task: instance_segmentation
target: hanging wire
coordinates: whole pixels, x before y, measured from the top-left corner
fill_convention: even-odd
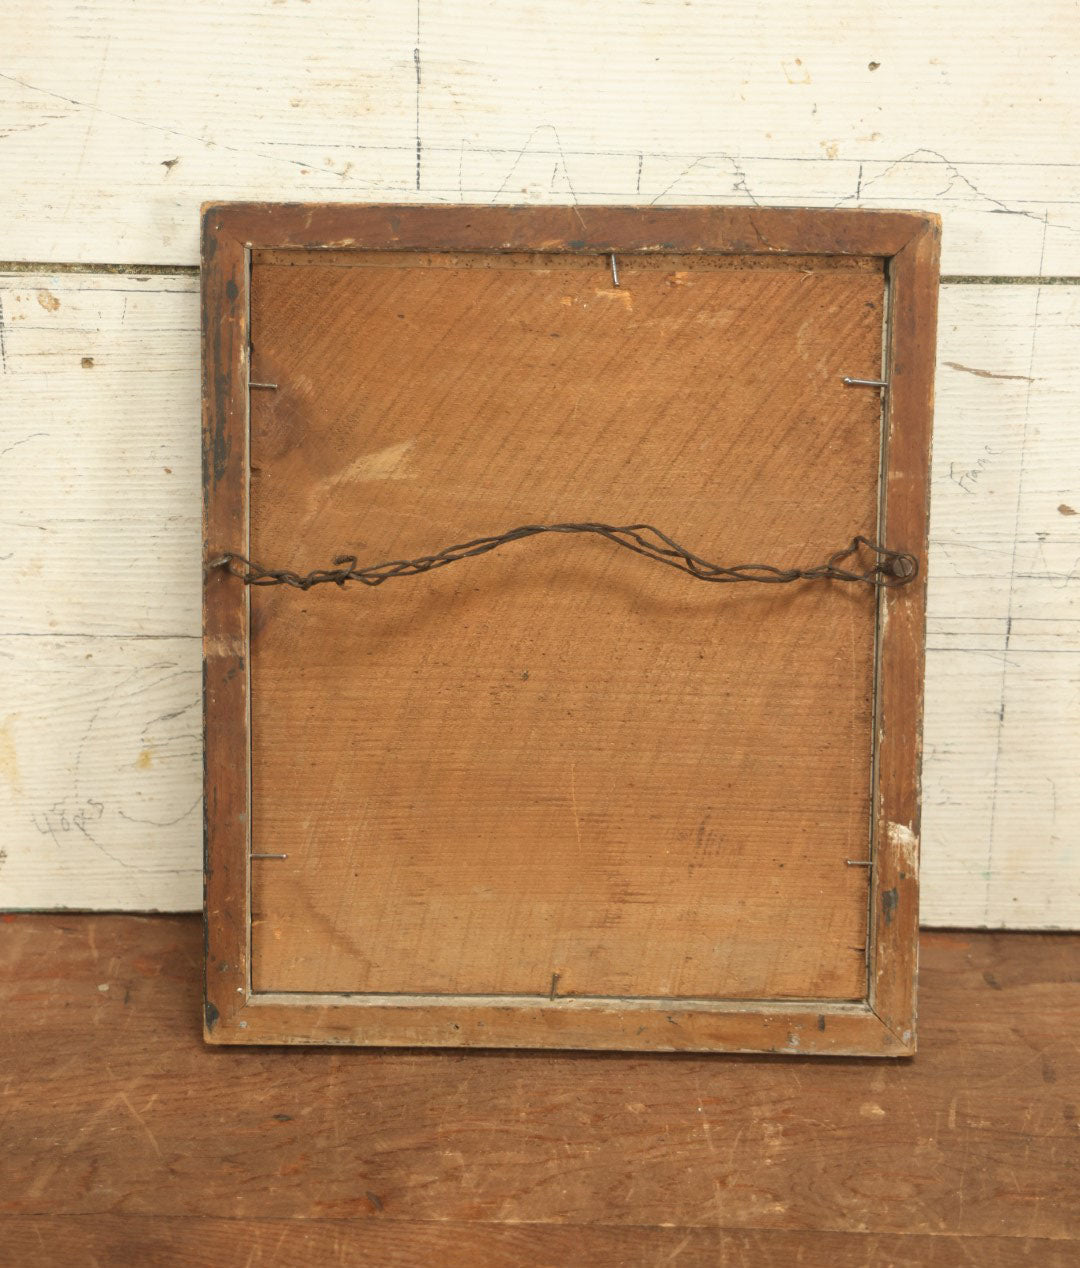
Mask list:
[[[360,567],[354,554],[335,557],[332,567],[301,574],[291,570],[265,567],[230,551],[210,561],[209,568],[222,568],[245,583],[252,586],[286,585],[306,591],[316,585],[332,583],[342,586],[353,581],[373,588],[390,579],[422,575],[461,560],[485,554],[510,544],[547,533],[597,535],[620,547],[680,571],[697,580],[713,583],[751,582],[773,584],[825,580],[889,587],[903,586],[918,576],[919,564],[914,554],[885,548],[858,534],[847,547],[834,552],[823,563],[807,568],[782,567],[761,563],[721,565],[703,559],[648,523],[618,526],[592,522],[525,525],[495,536],[481,537],[428,555]]]

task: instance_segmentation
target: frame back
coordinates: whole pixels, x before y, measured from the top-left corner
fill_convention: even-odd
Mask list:
[[[247,585],[221,567],[206,570],[208,1039],[227,1042],[328,1042],[896,1053],[913,1051],[918,797],[924,578],[894,589],[806,580],[787,585],[703,585],[596,538],[550,534],[373,589]],[[228,552],[302,574],[346,553],[369,562],[411,559],[520,525],[575,521],[654,524],[706,558],[811,567],[861,535],[924,559],[938,224],[921,214],[655,208],[531,209],[226,206],[205,210],[206,563]],[[844,376],[888,380],[888,390],[844,384]]]

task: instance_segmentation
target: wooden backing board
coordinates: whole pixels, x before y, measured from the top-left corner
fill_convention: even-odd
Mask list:
[[[250,588],[221,569],[206,568],[207,1037],[218,1042],[310,1042],[907,1053],[913,1050],[924,577],[892,591],[829,582],[709,587],[594,539],[545,537],[384,587]],[[861,533],[924,559],[939,224],[923,214],[666,208],[538,209],[229,205],[206,208],[204,228],[206,562],[228,551],[303,573],[348,553],[367,563],[414,556],[520,524],[582,520],[653,523],[708,559],[811,567]],[[887,393],[844,387],[843,376],[890,379]]]

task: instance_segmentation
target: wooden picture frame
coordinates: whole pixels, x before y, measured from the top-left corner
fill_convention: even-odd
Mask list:
[[[907,1056],[915,1052],[918,907],[919,775],[922,709],[927,523],[940,222],[926,213],[715,207],[516,207],[265,204],[210,204],[203,209],[203,306],[204,598],[206,1038],[211,1043],[560,1048]],[[922,570],[910,584],[876,590],[865,994],[855,999],[704,998],[566,995],[551,993],[426,993],[254,989],[252,961],[252,841],[250,588],[213,563],[226,551],[249,557],[251,280],[254,255],[273,252],[531,253],[630,262],[664,255],[773,261],[789,259],[878,259],[885,278],[884,361],[877,541],[916,556]]]

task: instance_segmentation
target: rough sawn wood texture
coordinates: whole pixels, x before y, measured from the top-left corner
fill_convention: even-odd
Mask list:
[[[221,573],[207,577],[207,674],[221,662],[234,703],[207,694],[211,936],[244,925],[244,887],[221,907],[212,896],[220,870],[247,842],[251,852],[249,973],[243,935],[221,960],[240,971],[236,993],[211,972],[210,1038],[310,1040],[331,1016],[337,1041],[584,1046],[910,1050],[912,1046],[924,579],[885,595],[841,583],[707,587],[594,540],[546,537],[384,588],[250,588]],[[347,552],[367,563],[412,556],[528,522],[655,523],[707,558],[811,567],[862,534],[924,558],[937,225],[920,215],[623,208],[599,210],[241,207],[209,208],[206,264],[208,559],[226,549],[302,573]],[[230,815],[218,798],[250,743],[250,779]],[[883,450],[880,394],[842,381],[890,375]],[[266,1024],[232,1024],[238,993]],[[740,1034],[739,1000],[758,1018]],[[601,246],[618,249],[619,286]],[[267,1006],[299,1020],[271,1025]],[[855,1038],[870,1022],[887,1036]],[[718,1005],[730,1026],[708,1027]]]
[[[915,1062],[688,1056],[353,1050],[208,1050],[197,1026],[202,937],[195,917],[9,916],[0,925],[0,1057],[4,1147],[0,1154],[0,1260],[24,1268],[52,1268],[56,1263],[142,1264],[445,1263],[463,1268],[520,1265],[763,1265],[767,1268],[953,1268],[959,1264],[1064,1268],[1080,1255],[1080,1056],[1080,937],[1065,935],[923,933],[921,1049]]]
[[[875,592],[863,586],[706,586],[597,540],[550,536],[377,589],[252,589],[252,849],[289,857],[253,866],[253,989],[284,991],[852,999],[864,996],[867,872],[844,864],[868,852]],[[371,254],[361,267],[254,263],[252,284],[253,378],[279,384],[252,396],[251,556],[305,571],[349,550],[365,561],[411,557],[518,525],[586,520],[656,524],[705,557],[814,564],[876,524],[879,394],[843,388],[844,368],[879,369],[884,288],[883,268],[712,268],[684,257],[626,258],[616,290],[605,258],[384,258]]]

